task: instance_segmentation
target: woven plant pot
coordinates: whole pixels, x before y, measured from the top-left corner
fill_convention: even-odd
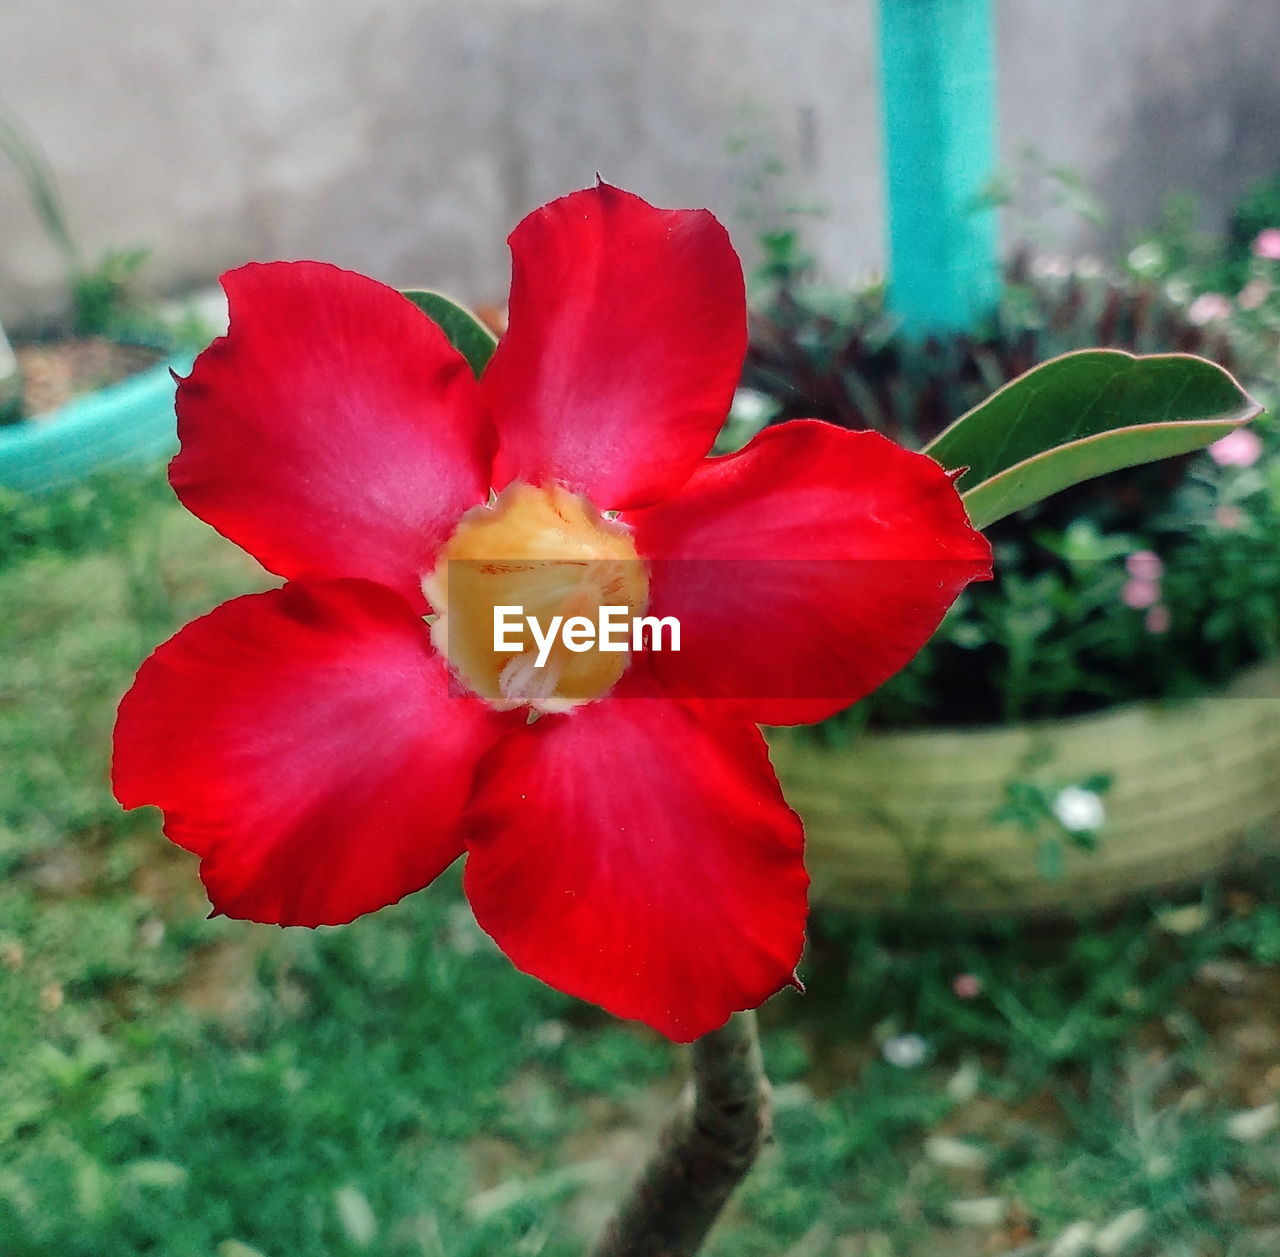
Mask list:
[[[1001,913],[1064,916],[1113,905],[1140,892],[1196,882],[1241,858],[1247,841],[1272,840],[1280,809],[1280,666],[1270,664],[1244,674],[1224,693],[1173,705],[1133,704],[1092,715],[1003,727],[862,734],[848,749],[825,748],[795,730],[771,734],[773,761],[789,801],[804,819],[815,902],[861,910],[891,911],[928,903],[967,916]],[[1051,880],[1040,871],[1036,837],[1014,822],[994,820],[1011,781],[1078,782],[1098,773],[1110,774],[1105,823],[1093,852],[1066,845],[1061,876]]]

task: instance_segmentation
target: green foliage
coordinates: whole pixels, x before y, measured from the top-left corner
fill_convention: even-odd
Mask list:
[[[108,250],[92,269],[78,269],[71,279],[73,331],[81,335],[99,335],[114,339],[147,339],[154,330],[154,316],[150,310],[150,304],[139,288],[139,276],[151,253],[145,247],[126,250]]]
[[[0,570],[45,551],[69,557],[124,544],[137,527],[165,505],[166,488],[162,475],[143,476],[134,471],[101,473],[57,494],[36,496],[0,489]]]
[[[884,306],[882,286],[875,284],[851,291],[792,285],[765,294],[751,316],[751,340],[743,383],[778,400],[779,418],[816,417],[850,428],[871,428],[915,449],[924,446],[995,391],[1048,360],[1079,349],[1104,347],[1141,355],[1174,351],[1203,357],[1239,374],[1236,350],[1220,327],[1190,323],[1183,305],[1146,281],[1116,282],[1101,274],[1038,275],[1030,255],[1020,254],[1008,269],[1000,307],[991,320],[970,333],[921,340],[903,336]]]
[[[49,239],[63,261],[69,292],[72,331],[81,336],[101,335],[113,339],[140,341],[170,348],[170,335],[154,314],[153,303],[140,287],[139,275],[151,252],[145,248],[107,250],[94,264],[87,263],[68,216],[54,172],[40,144],[13,113],[0,106],[0,148],[20,176],[32,206]]]
[[[1048,881],[1061,881],[1064,868],[1064,853],[1067,846],[1087,851],[1096,850],[1101,830],[1105,830],[1105,813],[1101,804],[1112,783],[1109,774],[1095,774],[1076,783],[1046,778],[1040,757],[1033,756],[1021,775],[1005,784],[1005,801],[993,814],[994,821],[1016,825],[1035,846],[1039,872]],[[1096,799],[1102,819],[1098,824],[1074,821],[1063,806],[1064,800],[1068,803],[1073,799]]]
[[[265,579],[224,542],[172,504],[161,475],[101,488],[99,502],[49,500],[0,575],[0,1057],[0,1250],[8,1257],[211,1257],[288,1253],[577,1257],[603,1203],[619,1192],[639,1149],[673,1101],[676,1051],[646,1030],[611,1020],[518,974],[473,922],[454,873],[428,891],[343,929],[284,931],[205,917],[192,860],[164,842],[154,815],[122,815],[106,790],[106,759],[114,704],[142,653],[194,614]],[[1048,1241],[1081,1219],[1096,1227],[1140,1207],[1153,1244],[1185,1239],[1197,1253],[1253,1223],[1277,1182],[1274,1138],[1250,1144],[1231,1131],[1257,1066],[1232,1045],[1250,1029],[1237,993],[1212,999],[1217,983],[1253,991],[1254,1016],[1266,1020],[1280,951],[1280,881],[1268,870],[1249,895],[1209,891],[1197,903],[1147,905],[1073,929],[991,920],[977,936],[929,911],[894,925],[817,911],[803,973],[810,995],[785,994],[764,1008],[766,1061],[776,1084],[777,1138],[708,1248],[713,1257],[764,1257],[783,1251],[840,1257],[847,1237],[869,1254],[998,1251],[1003,1232],[953,1224],[956,1199],[1001,1196]],[[883,1060],[880,1047],[907,1030],[926,1038],[928,1063],[906,1070]],[[1109,554],[1106,541],[1074,535],[1065,552],[1081,564]],[[956,1170],[935,1154],[939,1138],[972,1159],[975,1167]],[[1029,764],[1024,782],[1050,793],[1056,786]],[[978,985],[960,996],[957,974]]]
[[[548,1053],[538,1027],[565,1014],[567,1001],[529,982],[500,957],[459,906],[457,881],[347,930],[290,934],[201,917],[193,864],[168,850],[151,816],[124,816],[105,787],[113,708],[142,652],[184,620],[261,579],[227,544],[172,505],[159,475],[127,487],[118,482],[99,499],[47,500],[47,518],[18,503],[17,552],[0,575],[0,757],[7,766],[0,793],[0,1246],[7,1257],[58,1252],[128,1257],[138,1253],[209,1254],[232,1242],[260,1251],[356,1252],[366,1240],[380,1252],[415,1255],[437,1234],[450,1252],[484,1254],[547,1228],[543,1214],[574,1182],[531,1204],[519,1192],[478,1221],[468,1210],[476,1192],[465,1147],[481,1135],[508,1144],[533,1174],[575,1119],[555,1101],[571,1072],[589,1077],[590,1028]],[[207,956],[261,956],[221,1015],[194,1013]],[[622,1042],[604,1035],[602,1059],[613,1062],[612,1094],[626,1095],[629,1071],[651,1078],[668,1053]],[[94,527],[108,500],[117,517],[109,531]],[[178,887],[176,905],[157,902],[157,887]]]
[[[1230,236],[1225,241],[1198,229],[1199,205],[1195,198],[1185,193],[1172,198],[1158,227],[1136,243],[1127,258],[1128,269],[1185,304],[1189,316],[1206,328],[1228,329],[1238,354],[1258,378],[1263,402],[1273,409],[1280,398],[1280,373],[1275,368],[1280,349],[1280,261],[1253,253],[1260,232],[1280,227],[1280,180],[1279,176],[1256,186],[1235,209]]]
[[[1082,350],[1044,363],[1015,380],[959,419],[923,449],[945,468],[964,471],[957,483],[974,526],[980,529],[1075,485],[1117,470],[1199,450],[1257,415],[1260,409],[1224,370],[1205,360],[1183,355],[1134,356],[1115,350]]]
[[[1032,146],[1026,146],[1019,153],[1015,162],[997,172],[984,191],[981,204],[1002,210],[1006,230],[1017,239],[1047,250],[1058,243],[1055,231],[1061,218],[1078,223],[1104,227],[1108,217],[1105,208],[1091,192],[1078,172],[1071,168],[1050,163]]]
[[[71,229],[55,176],[39,142],[28,132],[15,114],[0,105],[0,148],[20,176],[33,209],[68,270],[73,273],[81,267],[81,252]]]
[[[1246,278],[1251,264],[1251,246],[1261,231],[1280,227],[1280,171],[1274,175],[1253,184],[1232,212],[1227,254],[1227,265],[1234,268],[1232,274],[1237,278]]]
[[[22,383],[17,361],[3,326],[0,324],[0,428],[20,417]]]
[[[1272,468],[1280,438],[1269,415],[1253,424],[1269,451],[1255,468],[1220,467],[1207,458],[1178,458],[1117,471],[1074,487],[998,521],[988,532],[996,551],[996,582],[969,590],[916,660],[867,702],[824,726],[819,737],[842,742],[868,721],[893,726],[986,722],[1087,711],[1130,700],[1179,697],[1199,693],[1280,647],[1276,610],[1280,602],[1280,504]],[[782,289],[752,316],[752,340],[743,382],[773,405],[775,421],[813,415],[847,427],[876,429],[919,448],[1044,358],[1094,344],[1134,353],[1191,352],[1235,369],[1265,404],[1277,397],[1277,342],[1211,321],[1201,324],[1155,278],[1118,280],[1103,273],[1046,275],[1025,256],[1011,266],[1002,307],[991,325],[964,336],[915,342],[899,335],[875,287],[846,294],[811,288]],[[1125,603],[1125,556],[1153,550],[1165,564],[1156,616]],[[978,449],[946,457],[955,465],[987,457]]]
[[[1156,224],[1134,244],[1127,257],[1127,265],[1131,272],[1149,280],[1166,278],[1171,275],[1198,275],[1203,282],[1194,286],[1199,292],[1229,284],[1230,265],[1224,256],[1222,239],[1201,226],[1203,214],[1199,199],[1187,191],[1173,191],[1163,198]],[[1179,284],[1172,291],[1185,302],[1191,294],[1190,287],[1184,292]]]
[[[472,312],[441,293],[424,290],[406,290],[403,294],[429,317],[442,330],[452,346],[465,358],[477,378],[482,374],[497,345],[496,337]]]
[[[0,427],[20,421],[22,417],[21,380],[16,372],[7,378],[0,381]],[[4,330],[0,327],[0,336]]]
[[[1016,719],[1092,710],[1135,699],[1189,697],[1226,682],[1241,669],[1280,651],[1280,471],[1274,462],[1249,468],[1220,468],[1206,459],[1196,464],[1170,495],[1147,504],[1139,497],[1132,512],[1096,509],[1097,517],[1046,523],[1026,537],[1016,528],[994,529],[999,582],[967,592],[917,659],[859,710],[836,719],[852,726],[868,718],[894,725]],[[1158,604],[1167,618],[1167,628],[1152,620],[1150,610],[1127,605],[1125,555],[1153,551],[1163,562]],[[1270,422],[1262,429],[1273,440]]]
[[[726,143],[726,154],[735,167],[741,195],[735,216],[751,226],[760,256],[748,274],[749,288],[759,296],[790,288],[813,277],[816,260],[804,245],[800,223],[824,216],[825,211],[819,205],[791,202],[786,185],[787,165],[772,147],[763,143],[753,129],[731,136]]]
[[[743,1215],[711,1251],[764,1257],[781,1249],[835,1254],[834,1236],[857,1236],[868,1254],[1004,1251],[1016,1227],[1028,1227],[1046,1248],[1070,1226],[1090,1234],[1141,1222],[1137,1253],[1224,1251],[1217,1244],[1248,1241],[1250,1224],[1265,1228],[1271,1212],[1246,1206],[1248,1183],[1277,1181],[1266,1111],[1235,1113],[1242,1077],[1229,1073],[1226,1030],[1268,1037],[1269,1010],[1254,1003],[1251,1020],[1226,1027],[1214,1021],[1228,1005],[1243,1017],[1250,1006],[1213,993],[1219,982],[1247,984],[1254,1000],[1264,1000],[1274,974],[1248,970],[1242,960],[1275,943],[1277,870],[1272,868],[1247,902],[1208,891],[1203,900],[1175,907],[1154,903],[1075,928],[995,920],[976,933],[929,910],[889,925],[820,909],[811,923],[810,993],[800,1013],[811,1034],[812,1065],[799,1082],[778,1087],[777,1144],[742,1191]],[[907,1030],[924,1037],[931,1064],[908,1070],[875,1058],[876,1046]],[[969,1200],[997,1201],[994,1222],[957,1228],[956,1210]],[[1258,1120],[1261,1134],[1253,1137],[1239,1118]]]
[[[815,268],[815,258],[804,247],[800,232],[793,227],[762,231],[758,237],[762,258],[753,274],[753,280],[757,283],[781,289],[786,289],[812,275]]]

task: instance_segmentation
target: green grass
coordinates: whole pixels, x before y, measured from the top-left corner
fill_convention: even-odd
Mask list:
[[[113,706],[144,652],[183,621],[264,579],[232,549],[170,503],[160,479],[107,481],[45,503],[8,502],[0,537],[0,1246],[2,1257],[285,1257],[292,1254],[576,1257],[654,1134],[680,1083],[680,1054],[654,1035],[580,1005],[515,972],[471,922],[455,876],[393,908],[340,929],[294,932],[208,919],[192,861],[162,840],[155,815],[122,815],[105,785]],[[992,922],[979,936],[942,922],[877,923],[819,911],[803,972],[811,994],[784,993],[764,1009],[766,1059],[777,1089],[776,1138],[710,1246],[715,1257],[924,1257],[1016,1251],[1041,1255],[1071,1227],[1133,1257],[1259,1257],[1278,1248],[1280,1148],[1264,1107],[1280,1092],[1280,881],[1265,869],[1250,890],[1210,887],[1188,904],[1149,903],[1070,930]],[[928,1059],[917,1069],[896,1068],[881,1056],[885,1040],[909,1031],[925,1038]],[[963,1000],[952,989],[957,974],[976,976],[982,992]]]

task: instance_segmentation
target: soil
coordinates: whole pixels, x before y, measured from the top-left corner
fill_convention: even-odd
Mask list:
[[[162,361],[165,355],[153,347],[117,343],[98,336],[83,339],[18,346],[14,348],[23,382],[22,414],[35,419],[56,409],[77,396],[121,381]]]

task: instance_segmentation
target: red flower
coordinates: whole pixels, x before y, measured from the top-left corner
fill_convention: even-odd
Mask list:
[[[287,583],[219,606],[153,652],[120,705],[113,776],[122,804],[160,806],[169,838],[201,857],[201,875],[217,913],[265,922],[313,925],[343,923],[424,887],[465,851],[465,888],[478,920],[518,966],[561,989],[688,1041],[790,981],[803,944],[807,888],[800,823],[783,801],[757,724],[818,720],[866,693],[911,659],[966,582],[989,573],[989,553],[939,466],[880,437],[801,420],[766,431],[735,456],[705,458],[730,404],[747,344],[742,271],[725,232],[708,212],[660,210],[604,184],[537,209],[514,231],[510,327],[479,382],[433,323],[390,287],[316,262],[253,264],[225,275],[231,330],[203,353],[177,393],[181,449],[170,470],[180,500]],[[567,656],[548,674],[494,655],[480,626],[496,601],[560,597],[519,574],[587,558],[621,574],[608,596],[682,621],[682,652]],[[577,583],[574,607],[605,598],[602,586]],[[732,581],[706,575],[723,561],[742,561]]]

